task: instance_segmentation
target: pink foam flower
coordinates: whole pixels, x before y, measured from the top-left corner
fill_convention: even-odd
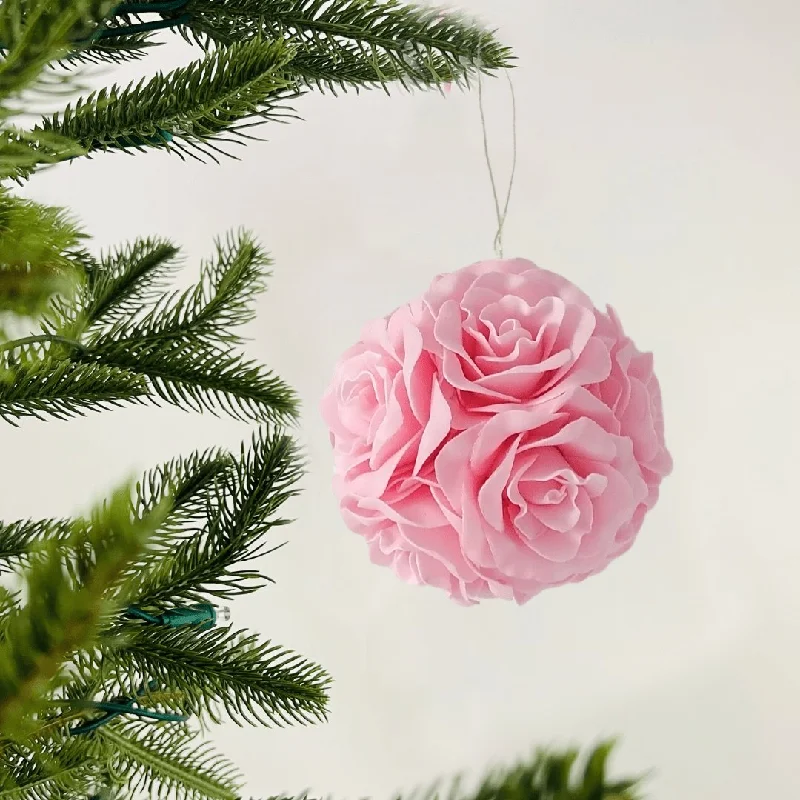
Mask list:
[[[436,278],[423,297],[366,326],[359,341],[342,356],[322,403],[322,414],[330,430],[335,462],[334,486],[346,525],[366,539],[374,563],[389,566],[405,581],[441,587],[462,604],[495,597],[524,602],[546,588],[579,581],[600,571],[631,546],[672,462],[665,447],[661,397],[650,354],[641,354],[625,334],[614,310],[598,311],[585,294],[564,278],[520,259],[481,262]]]

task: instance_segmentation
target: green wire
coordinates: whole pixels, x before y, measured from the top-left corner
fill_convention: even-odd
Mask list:
[[[184,14],[179,17],[172,19],[164,19],[124,26],[118,28],[108,29],[107,28],[98,30],[87,42],[98,41],[106,39],[123,37],[142,33],[171,28],[188,22],[191,18],[191,14]],[[78,43],[86,43],[86,39],[84,42],[75,42]]]
[[[122,3],[114,10],[114,16],[126,14],[131,14],[135,15],[149,13],[157,13],[162,14],[167,12],[179,10],[187,5],[190,0],[163,0],[163,2],[139,3]]]
[[[160,617],[149,614],[134,607],[130,607],[125,611],[125,616],[142,620],[154,624],[161,624]]]
[[[215,626],[217,619],[217,610],[211,603],[199,603],[194,605],[170,609],[159,614],[153,614],[133,606],[126,608],[124,616],[150,624],[173,628],[196,625],[202,630],[207,630]],[[97,719],[85,722],[69,730],[70,735],[82,735],[96,730],[122,714],[128,714],[151,720],[180,722],[188,720],[189,716],[153,711],[135,706],[136,698],[120,698],[112,701],[88,702],[85,707],[89,710],[106,712]],[[157,682],[151,680],[148,685],[151,691],[158,686]],[[138,693],[139,697],[145,693],[144,687]]]
[[[171,722],[183,722],[188,720],[189,716],[153,711],[135,706],[137,698],[120,698],[116,701],[108,702],[95,702],[91,701],[85,704],[86,710],[105,711],[104,715],[97,719],[85,722],[68,730],[69,735],[83,735],[95,731],[123,714],[130,714],[142,718]],[[158,687],[157,682],[151,680],[148,684],[148,688],[151,692]],[[137,693],[137,697],[146,693],[144,685]]]
[[[142,3],[122,3],[114,11],[94,32],[88,39],[77,39],[72,44],[81,45],[112,38],[119,38],[154,31],[171,28],[188,23],[191,18],[191,14],[185,13],[172,19],[166,18],[109,29],[104,26],[119,15],[164,14],[180,10],[186,6],[190,0],[163,0],[162,2]],[[7,45],[0,43],[0,50],[8,49]]]
[[[176,628],[191,625],[198,625],[201,630],[207,630],[215,626],[217,621],[217,610],[211,603],[200,603],[194,605],[170,609],[157,615],[151,614],[133,606],[129,607],[125,612],[125,616],[149,623],[172,628]]]

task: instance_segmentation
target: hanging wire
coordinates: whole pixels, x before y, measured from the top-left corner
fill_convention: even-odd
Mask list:
[[[516,102],[513,84],[508,71],[504,70],[510,88],[512,105],[512,166],[505,201],[501,212],[496,182],[489,152],[488,135],[484,107],[481,75],[478,71],[478,99],[483,137],[484,153],[490,179],[495,207],[497,222],[497,229],[494,241],[495,252],[498,258],[503,258],[503,231],[514,181],[517,158],[517,139]]]

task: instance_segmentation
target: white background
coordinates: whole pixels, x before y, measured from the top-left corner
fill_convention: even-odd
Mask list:
[[[541,595],[522,609],[499,601],[464,610],[438,591],[403,585],[388,571],[369,565],[365,544],[341,524],[329,484],[332,457],[316,408],[337,356],[356,338],[362,324],[422,292],[434,275],[491,255],[495,221],[482,150],[476,93],[308,95],[296,107],[306,121],[263,129],[267,140],[221,166],[186,164],[169,155],[110,155],[53,170],[30,183],[30,196],[74,208],[103,247],[144,234],[165,234],[186,246],[188,282],[217,234],[244,224],[256,233],[275,258],[274,278],[260,306],[250,351],[299,389],[305,410],[301,436],[312,462],[287,545],[263,564],[278,585],[233,605],[234,621],[318,660],[335,676],[329,724],[281,731],[225,728],[216,733],[220,746],[240,763],[254,795],[301,791],[382,798],[436,777],[524,755],[537,743],[590,743],[603,734],[622,735],[615,766],[620,772],[656,769],[648,794],[654,800],[733,800],[800,797],[796,757],[800,739],[798,462],[800,449],[798,218],[800,211],[800,6],[788,0],[463,0],[462,6],[496,26],[520,59],[513,76],[518,100],[519,167],[506,233],[506,255],[526,257],[579,283],[599,305],[612,302],[639,348],[654,351],[675,467],[633,550],[598,578]],[[3,519],[79,512],[120,480],[180,453],[216,444],[233,446],[251,434],[246,425],[168,408],[111,411],[70,422],[31,423],[2,429]],[[505,80],[488,80],[485,93],[496,169],[504,181],[510,162],[510,103]],[[189,51],[176,40],[152,59],[166,67],[189,60]],[[125,79],[144,70],[137,64],[114,74]]]

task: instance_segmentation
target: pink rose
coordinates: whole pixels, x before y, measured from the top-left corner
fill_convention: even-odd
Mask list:
[[[611,309],[604,315],[574,284],[524,259],[481,262],[435,279],[425,296],[366,326],[360,342],[343,354],[322,404],[322,414],[330,429],[336,468],[334,484],[345,523],[367,540],[373,562],[391,566],[403,580],[441,587],[462,604],[493,596],[525,602],[544,588],[578,581],[598,572],[630,547],[672,464],[665,447],[660,388],[652,370],[652,358],[637,351]]]

